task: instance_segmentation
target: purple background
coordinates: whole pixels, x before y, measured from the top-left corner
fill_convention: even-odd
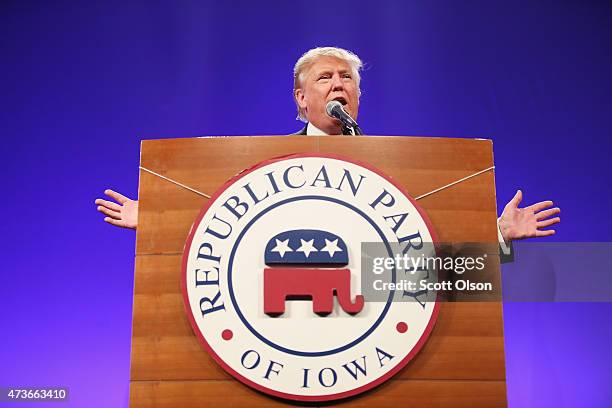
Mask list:
[[[552,197],[562,208],[562,223],[555,241],[609,241],[610,221],[609,159],[612,131],[612,4],[602,1],[516,2],[512,5],[487,1],[377,2],[150,2],[24,2],[4,0],[0,5],[0,134],[2,138],[2,236],[0,386],[61,385],[71,387],[71,407],[124,407],[128,397],[134,233],[106,225],[92,203],[108,186],[134,197],[137,191],[139,140],[204,135],[287,134],[300,129],[291,96],[292,66],[301,53],[316,45],[336,45],[354,50],[367,63],[359,121],[366,133],[493,138],[496,156],[498,203],[502,207],[518,187],[524,190],[526,204]],[[508,393],[510,407],[603,407],[612,405],[611,303],[508,303],[504,308]]]

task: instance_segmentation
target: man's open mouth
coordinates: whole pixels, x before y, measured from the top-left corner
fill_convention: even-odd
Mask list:
[[[340,102],[343,106],[347,104],[347,100],[345,98],[341,97],[337,97],[332,100],[334,100]]]

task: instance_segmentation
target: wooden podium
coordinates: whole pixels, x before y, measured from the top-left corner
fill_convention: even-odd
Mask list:
[[[130,384],[130,407],[235,407],[300,405],[268,397],[236,381],[214,361],[200,344],[186,316],[180,282],[181,259],[187,234],[207,199],[161,178],[141,170],[139,188],[139,215],[136,252]],[[294,153],[321,153],[336,154],[370,164],[394,178],[413,198],[494,165],[491,140],[409,137],[285,136],[259,137],[217,137],[142,141],[141,166],[200,191],[211,195],[226,181],[244,169],[264,160]],[[443,302],[434,329],[425,346],[405,368],[384,384],[364,394],[331,405],[374,407],[416,406],[421,407],[502,407],[507,405],[506,398],[502,305],[498,302]],[[497,242],[494,172],[489,171],[419,200],[419,204],[427,213],[441,242]]]

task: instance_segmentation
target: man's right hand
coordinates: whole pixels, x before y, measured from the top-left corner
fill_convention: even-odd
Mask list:
[[[132,200],[112,190],[107,189],[103,193],[117,202],[108,201],[103,199],[96,199],[97,210],[106,215],[104,221],[113,225],[125,228],[136,229],[137,227],[138,215],[138,201]]]

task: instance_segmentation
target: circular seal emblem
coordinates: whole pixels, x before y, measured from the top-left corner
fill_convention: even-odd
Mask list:
[[[316,154],[299,154],[265,161],[235,176],[210,199],[197,218],[187,240],[183,256],[182,284],[186,309],[194,331],[209,354],[232,376],[259,391],[281,398],[304,401],[328,401],[356,395],[383,383],[407,364],[424,344],[436,321],[439,303],[394,302],[394,290],[376,301],[370,301],[361,288],[361,244],[367,242],[381,243],[393,257],[392,245],[411,245],[416,237],[423,242],[434,242],[434,233],[425,214],[400,186],[372,166],[336,156]],[[394,282],[398,277],[394,268],[389,279]]]

